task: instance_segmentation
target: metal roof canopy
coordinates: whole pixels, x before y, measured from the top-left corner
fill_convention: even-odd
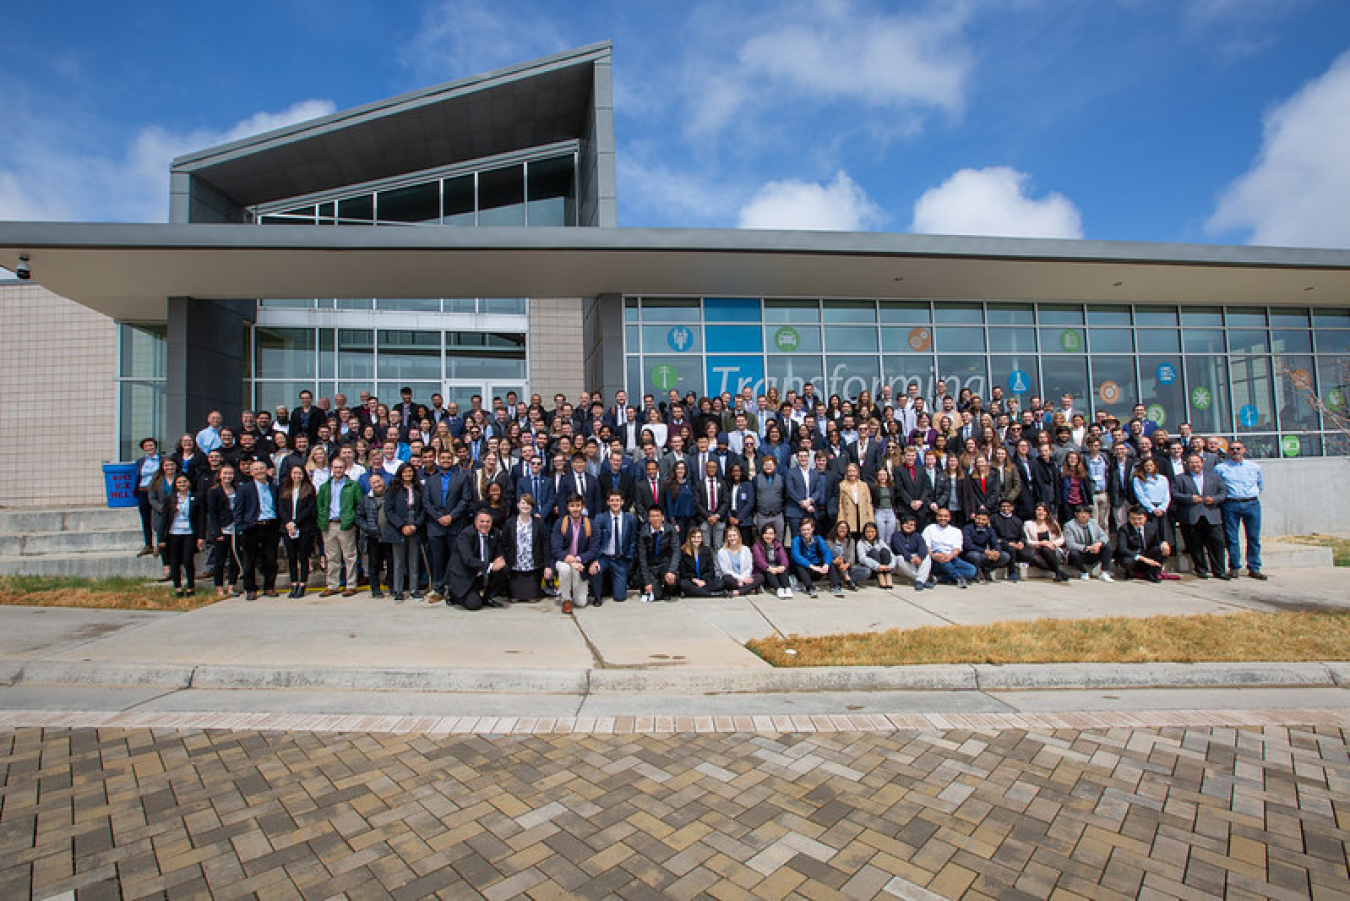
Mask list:
[[[715,229],[354,227],[52,223],[0,222],[0,265],[13,269],[21,252],[29,255],[34,282],[99,312],[125,321],[163,321],[169,296],[205,299],[343,297],[592,297],[600,294],[958,299],[1264,305],[1269,304],[1350,305],[1350,251],[1308,249],[858,233]]]

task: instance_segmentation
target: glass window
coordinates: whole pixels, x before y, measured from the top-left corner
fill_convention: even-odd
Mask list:
[[[440,181],[434,181],[429,183],[403,187],[379,192],[377,196],[377,220],[382,223],[437,223],[441,221],[440,198]]]
[[[1321,435],[1315,434],[1301,433],[1303,434],[1283,435],[1280,442],[1280,455],[1286,457],[1310,457],[1322,455],[1323,440]]]
[[[455,348],[476,350],[485,349],[497,353],[518,353],[523,357],[526,344],[525,334],[511,333],[468,332],[446,331],[445,338],[447,349]]]
[[[1264,353],[1269,351],[1268,334],[1264,329],[1259,330],[1251,329],[1229,329],[1228,334],[1228,345],[1230,353]]]
[[[255,328],[256,365],[255,369],[256,377],[265,379],[280,378],[314,378],[316,373],[315,366],[315,330],[311,328],[276,328],[260,326]]]
[[[625,350],[629,353],[638,352],[642,349],[641,334],[640,328],[635,325],[625,325]]]
[[[338,224],[343,225],[365,225],[373,223],[374,209],[374,199],[373,194],[366,194],[355,197],[347,198],[338,201]]]
[[[985,338],[983,328],[955,327],[938,326],[934,329],[936,349],[941,353],[981,353],[985,351]]]
[[[1350,354],[1350,331],[1343,331],[1324,329],[1317,329],[1314,334],[1317,352],[1322,353]]]
[[[373,309],[373,300],[368,298],[338,298],[335,305],[337,310],[360,310],[367,311]]]
[[[832,300],[826,299],[823,304],[823,318],[826,323],[876,323],[876,307],[873,301],[858,301]]]
[[[1271,331],[1271,348],[1276,354],[1312,353],[1312,340],[1311,333],[1308,329],[1276,328]]]
[[[837,393],[843,398],[850,399],[856,398],[864,389],[876,397],[880,384],[880,358],[874,354],[869,355],[830,355],[826,357],[826,371],[827,377],[826,396]]]
[[[694,354],[703,352],[702,330],[696,326],[676,325],[641,325],[643,352],[663,354],[676,353],[689,353]]]
[[[1206,327],[1219,327],[1223,325],[1222,309],[1218,307],[1189,307],[1183,309],[1181,313],[1181,322],[1182,326]]]
[[[1317,357],[1316,382],[1320,397],[1329,410],[1343,414],[1350,413],[1350,357]]]
[[[811,382],[823,391],[825,383],[822,359],[817,355],[769,355],[767,359],[767,387],[776,386],[779,390],[780,396],[791,390],[800,394],[806,382]]]
[[[638,299],[629,297],[631,298],[625,298],[624,305],[624,322],[636,322],[639,318],[639,308]]]
[[[1135,360],[1133,356],[1095,356],[1090,357],[1093,393],[1084,408],[1094,411],[1106,410],[1123,422],[1127,419],[1133,406],[1140,396],[1136,383]]]
[[[991,351],[1005,353],[1034,353],[1036,349],[1036,333],[1033,307],[1029,304],[991,304],[988,309],[987,320],[989,327],[989,343]]]
[[[473,380],[517,380],[526,378],[526,362],[523,357],[509,356],[476,356],[469,354],[456,353],[445,355],[445,378],[450,379]]]
[[[1317,309],[1312,312],[1314,325],[1319,328],[1350,328],[1350,310],[1330,308],[1332,309]]]
[[[254,409],[258,410],[265,409],[275,411],[277,407],[284,406],[290,409],[298,405],[298,397],[301,390],[315,391],[316,397],[324,395],[313,381],[259,381],[254,383]],[[350,393],[349,397],[359,396]]]
[[[933,346],[933,331],[930,326],[918,325],[911,327],[882,327],[881,332],[882,348],[886,353],[916,353],[931,354]]]
[[[699,312],[699,300],[694,298],[644,298],[642,302],[642,316],[645,321],[668,321],[683,322],[692,324],[698,322]]]
[[[1135,325],[1143,327],[1168,327],[1175,328],[1178,324],[1176,308],[1172,307],[1135,307]]]
[[[476,313],[477,309],[477,300],[474,298],[444,298],[442,301],[442,310],[447,313],[468,314]]]
[[[1222,356],[1225,352],[1224,338],[1222,329],[1185,328],[1183,332],[1183,345],[1186,353],[1198,353]]]
[[[758,354],[763,352],[762,339],[763,335],[762,328],[757,325],[709,325],[704,327],[707,352],[712,353]]]
[[[374,330],[346,329],[339,329],[337,334],[338,364],[338,376],[339,380],[350,379],[374,379]]]
[[[1063,326],[1068,325],[1081,325],[1085,322],[1082,305],[1072,304],[1041,304],[1038,308],[1038,316],[1040,324],[1044,326],[1051,325]]]
[[[978,303],[965,302],[957,303],[939,301],[935,307],[935,321],[939,324],[949,324],[982,325],[984,321],[983,306]]]
[[[569,155],[529,162],[528,171],[528,224],[533,227],[548,226],[572,226],[576,224],[576,196],[573,157]]]
[[[1035,325],[1034,310],[1032,304],[992,303],[987,306],[986,323],[991,326],[998,325],[1004,325],[1031,327]]]
[[[1132,324],[1130,308],[1125,305],[1090,305],[1087,309],[1087,321],[1090,326],[1111,326],[1128,327]]]
[[[525,222],[524,201],[524,179],[523,166],[519,164],[485,171],[479,173],[479,226],[523,226]]]
[[[644,359],[642,368],[641,391],[664,397],[670,389],[675,389],[682,395],[692,390],[701,394],[703,387],[702,362],[688,357],[648,356]]]
[[[1187,419],[1184,378],[1178,357],[1167,356],[1140,356],[1139,361],[1139,389],[1136,397],[1130,400],[1130,406],[1137,402],[1150,406],[1156,405],[1163,410],[1163,424],[1173,431],[1178,423]]]
[[[440,362],[441,356],[440,333],[381,329],[378,334],[379,346],[378,368],[381,379],[416,380],[437,380],[441,379]]]
[[[441,302],[439,298],[423,298],[401,299],[380,298],[376,300],[376,308],[385,311],[420,312],[440,312]]]
[[[1086,350],[1084,331],[1081,327],[1055,327],[1044,327],[1039,330],[1039,337],[1042,353],[1063,353],[1082,354]]]
[[[1270,431],[1277,427],[1273,398],[1273,383],[1270,358],[1266,356],[1235,355],[1229,356],[1231,398],[1239,432]]]
[[[991,387],[1002,386],[1006,396],[1014,395],[1024,397],[1039,395],[1038,359],[1032,353],[1019,355],[998,355],[990,357],[991,377]],[[987,401],[988,396],[982,396]]]
[[[922,301],[898,301],[882,300],[880,304],[880,318],[882,323],[914,326],[931,324],[931,312],[929,303]]]
[[[319,328],[318,332],[319,344],[319,366],[318,375],[319,379],[332,381],[335,377],[336,356],[335,351],[335,337],[334,330],[330,328]]]
[[[1227,324],[1230,328],[1264,328],[1267,323],[1265,309],[1235,308],[1230,307],[1227,311]]]
[[[870,352],[875,354],[878,349],[878,338],[876,326],[826,326],[824,337],[827,351],[835,353],[842,352]]]
[[[799,325],[770,325],[765,327],[765,346],[771,353],[820,353],[822,349],[821,327],[817,325],[813,326]]]
[[[315,299],[260,299],[258,303],[259,309],[311,309],[315,307]]]
[[[756,323],[761,321],[760,302],[757,298],[707,298],[703,300],[705,322],[746,323]]]
[[[1229,401],[1227,358],[1221,355],[1189,356],[1185,360],[1187,415],[1194,431],[1201,434],[1230,433],[1233,426],[1232,413]]]
[[[1065,393],[1071,394],[1075,400],[1074,407],[1080,406],[1089,395],[1086,359],[1082,357],[1060,357],[1042,357],[1042,398],[1058,398]]]
[[[166,402],[166,383],[161,380],[134,379],[121,381],[118,386],[119,392],[119,434],[118,449],[119,459],[123,461],[136,461],[141,455],[140,442],[146,438],[154,438],[160,442],[161,448],[172,444],[174,439],[164,435]]]
[[[478,309],[480,313],[499,315],[528,315],[528,303],[526,298],[480,298],[478,302]]]
[[[940,354],[937,361],[937,370],[938,378],[946,381],[948,395],[959,396],[961,389],[967,388],[984,398],[989,398],[987,359],[982,355]]]
[[[1089,333],[1090,348],[1093,353],[1133,353],[1133,334],[1129,329],[1092,327]]]
[[[475,188],[473,174],[443,180],[443,224],[461,226],[473,226],[475,222]]]
[[[1317,395],[1316,370],[1313,358],[1309,355],[1290,355],[1275,360],[1275,386],[1278,404],[1279,426],[1283,431],[1314,430],[1320,427],[1319,417],[1310,400],[1312,396]]]
[[[643,381],[641,361],[639,357],[635,355],[631,355],[627,357],[625,389],[626,388],[630,395],[636,393],[640,394]]]
[[[1138,329],[1135,333],[1138,350],[1143,353],[1164,354],[1175,354],[1180,352],[1180,343],[1178,330],[1174,329]]]
[[[905,393],[910,383],[918,383],[921,397],[932,397],[935,380],[934,364],[932,354],[923,355],[889,356],[883,357],[883,372],[885,381],[892,385],[895,397]]]
[[[812,300],[783,300],[769,299],[764,302],[764,314],[765,322],[774,323],[819,323],[821,318],[819,302]]]
[[[166,376],[167,345],[166,340],[167,326],[159,324],[141,324],[119,323],[120,341],[120,352],[119,375],[123,377],[162,378]]]
[[[318,223],[321,225],[332,225],[336,224],[336,205],[335,201],[327,201],[318,204]]]

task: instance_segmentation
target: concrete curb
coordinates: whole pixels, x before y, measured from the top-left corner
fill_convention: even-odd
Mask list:
[[[619,694],[745,694],[787,692],[976,691],[1169,688],[1350,687],[1350,662],[1283,663],[938,665],[904,667],[828,667],[791,669],[703,670],[672,667],[581,670],[465,670],[452,668],[292,667],[228,665],[150,664],[49,660],[0,662],[0,684],[45,684],[164,687],[171,689],[295,689],[510,694],[610,695]]]

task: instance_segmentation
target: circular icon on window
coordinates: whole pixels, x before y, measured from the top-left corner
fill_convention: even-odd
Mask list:
[[[671,349],[678,352],[682,352],[689,349],[693,344],[694,336],[693,332],[690,328],[683,326],[677,326],[670,329],[667,336],[667,343]]]
[[[911,350],[915,352],[925,352],[931,349],[932,343],[932,338],[930,330],[925,327],[916,327],[909,332],[908,337],[908,344]]]
[[[1060,334],[1060,343],[1063,351],[1072,353],[1079,352],[1083,349],[1083,340],[1082,335],[1078,330],[1070,329],[1065,329]]]
[[[800,334],[797,329],[790,326],[785,326],[778,329],[774,335],[774,342],[778,350],[785,352],[792,352],[798,350],[800,346]]]
[[[674,366],[667,364],[661,364],[651,369],[651,377],[653,385],[659,390],[665,391],[677,386],[679,379],[679,374]]]
[[[1287,457],[1298,457],[1301,451],[1301,440],[1299,436],[1295,435],[1286,435],[1281,440],[1281,447],[1283,455]]]
[[[1114,381],[1108,380],[1102,383],[1099,387],[1099,397],[1104,404],[1110,405],[1114,405],[1120,402],[1122,395],[1121,387]]]
[[[1166,419],[1166,413],[1164,407],[1158,404],[1152,404],[1146,408],[1146,416],[1148,420],[1159,426],[1165,425]]]
[[[1213,404],[1213,396],[1211,391],[1205,386],[1195,386],[1190,393],[1190,400],[1191,404],[1195,409],[1202,410],[1208,409]]]

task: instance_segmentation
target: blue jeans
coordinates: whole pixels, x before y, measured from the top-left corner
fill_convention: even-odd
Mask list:
[[[1245,529],[1247,540],[1247,569],[1251,571],[1261,571],[1260,546],[1261,511],[1259,499],[1244,501],[1225,500],[1222,505],[1222,514],[1224,530],[1228,551],[1230,569],[1242,569],[1240,530]]]
[[[931,571],[934,578],[953,584],[957,579],[964,579],[968,580],[974,578],[977,571],[973,565],[957,556],[946,562],[940,562],[936,559],[932,559],[932,567]]]
[[[629,560],[623,557],[600,554],[596,559],[600,569],[591,581],[596,597],[602,597],[605,576],[608,572],[611,582],[611,595],[615,600],[622,601],[626,599],[627,588],[629,575]]]

